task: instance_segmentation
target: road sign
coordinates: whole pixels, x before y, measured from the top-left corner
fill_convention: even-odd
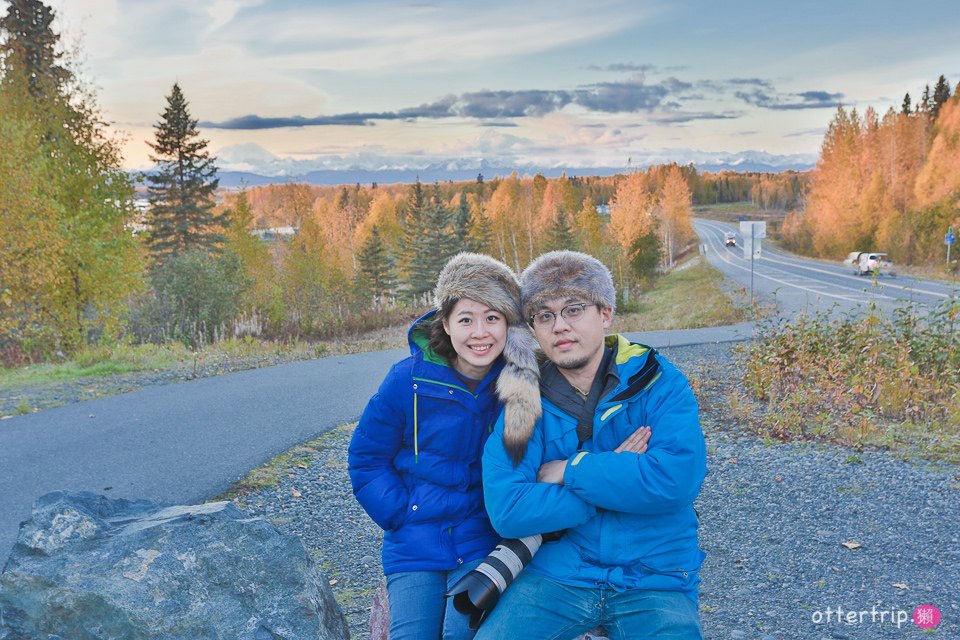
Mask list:
[[[761,239],[766,237],[766,221],[740,221],[739,225],[740,233],[743,238],[751,237],[755,239]]]
[[[752,258],[756,259],[762,257],[762,244],[760,239],[752,239],[747,235],[743,240],[743,257],[748,260]]]
[[[945,244],[949,246],[955,244],[955,234],[951,232],[945,235]]]

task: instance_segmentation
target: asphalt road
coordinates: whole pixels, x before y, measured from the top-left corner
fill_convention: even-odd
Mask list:
[[[948,299],[960,282],[953,284],[901,275],[894,276],[883,274],[876,278],[854,275],[851,267],[836,263],[805,259],[777,248],[768,242],[762,240],[762,256],[753,261],[753,284],[755,299],[762,303],[775,303],[781,315],[792,315],[798,312],[836,311],[844,312],[873,303],[887,312],[908,302],[930,307]],[[743,257],[743,240],[736,225],[708,220],[697,219],[694,226],[706,250],[705,257],[728,278],[749,291],[751,280],[751,261]],[[737,247],[724,246],[723,233],[731,230],[737,234]]]

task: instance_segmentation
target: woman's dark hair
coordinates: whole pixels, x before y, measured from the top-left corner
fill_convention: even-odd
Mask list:
[[[429,337],[428,342],[429,347],[433,352],[447,360],[447,362],[451,364],[456,360],[457,354],[452,344],[450,337],[446,332],[443,326],[443,320],[449,317],[454,307],[459,301],[459,299],[450,299],[445,302],[434,316],[429,327],[428,334]]]

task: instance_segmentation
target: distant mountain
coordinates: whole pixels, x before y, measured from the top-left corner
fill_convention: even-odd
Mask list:
[[[471,165],[461,161],[453,161],[446,163],[436,163],[420,168],[385,168],[377,169],[353,168],[314,170],[298,174],[264,175],[253,172],[221,170],[219,174],[221,188],[239,188],[242,184],[250,187],[291,182],[323,186],[346,184],[411,184],[418,178],[422,183],[474,181],[480,173],[486,180],[508,176],[515,171],[522,176],[540,173],[549,178],[557,178],[565,173],[569,176],[607,176],[625,172],[625,167],[541,167],[529,165],[513,166],[494,166],[482,161]],[[732,157],[726,161],[693,164],[702,172],[715,172],[724,171],[777,173],[790,170],[803,171],[813,167],[813,163],[803,158],[790,158],[794,161],[776,163],[783,158],[758,158]]]

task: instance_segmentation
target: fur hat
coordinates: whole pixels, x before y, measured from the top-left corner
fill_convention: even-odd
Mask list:
[[[518,279],[512,270],[504,264],[484,254],[461,252],[448,261],[439,274],[434,293],[434,304],[439,311],[446,303],[464,298],[469,298],[486,305],[490,308],[504,314],[510,324],[523,323],[519,310],[520,291]]]
[[[534,424],[541,414],[539,382],[539,368],[536,357],[537,344],[520,311],[520,287],[514,272],[504,264],[488,256],[474,253],[460,253],[449,260],[440,273],[434,294],[435,305],[439,309],[452,300],[468,298],[487,305],[492,309],[504,314],[509,324],[503,354],[506,363],[497,381],[497,393],[506,406],[505,422],[511,430],[532,433]]]
[[[615,309],[615,290],[610,272],[599,260],[586,254],[572,251],[562,250],[547,253],[538,257],[524,270],[520,278],[523,319],[529,319],[547,300],[574,297]],[[514,395],[504,393],[500,388],[507,385],[502,377],[497,389],[505,403],[504,432],[504,446],[516,466],[525,454],[528,442],[532,434],[535,420],[527,420],[523,398],[514,400]],[[535,345],[528,353],[535,360]]]
[[[565,250],[560,250],[543,254],[533,261],[521,274],[521,305],[524,318],[528,319],[548,300],[559,298],[578,298],[615,310],[616,304],[616,295],[612,277],[607,267],[593,256],[578,252]]]

